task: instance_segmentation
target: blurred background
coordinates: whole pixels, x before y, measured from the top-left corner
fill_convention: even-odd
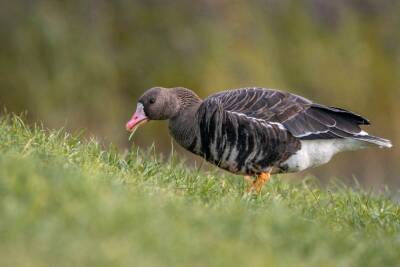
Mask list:
[[[373,134],[391,139],[396,147],[391,150],[376,149],[346,153],[336,156],[330,164],[296,175],[300,177],[310,174],[320,177],[323,181],[336,176],[348,182],[355,177],[366,185],[379,186],[383,184],[400,187],[400,151],[397,147],[400,141],[400,2],[396,0],[375,1],[371,0],[306,0],[302,1],[278,0],[236,1],[218,0],[184,1],[147,0],[135,1],[120,0],[54,1],[14,0],[1,2],[0,7],[0,107],[16,113],[27,111],[29,122],[41,122],[48,128],[65,127],[68,131],[77,132],[86,129],[86,136],[95,136],[106,144],[113,143],[123,150],[131,147],[124,126],[134,111],[137,99],[148,87],[159,86],[169,87],[182,86],[193,89],[202,97],[225,89],[252,86],[277,88],[302,95],[320,103],[345,108],[364,115],[371,120],[372,126],[364,128]],[[165,122],[153,122],[141,128],[135,135],[134,146],[145,148],[155,142],[157,152],[169,155],[172,146]],[[179,150],[187,159],[189,154]]]

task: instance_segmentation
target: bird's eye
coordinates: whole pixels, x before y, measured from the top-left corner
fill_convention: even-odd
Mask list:
[[[154,100],[153,98],[149,100],[150,105],[151,104],[154,104],[155,102],[155,98]]]

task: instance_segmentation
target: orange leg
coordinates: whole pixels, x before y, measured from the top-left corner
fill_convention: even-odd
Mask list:
[[[270,178],[270,173],[266,172],[264,172],[257,176],[257,178],[253,181],[251,181],[249,188],[248,187],[247,192],[252,192],[254,191],[259,194],[263,186]],[[248,176],[245,176],[245,180],[249,181],[249,179],[252,179]]]

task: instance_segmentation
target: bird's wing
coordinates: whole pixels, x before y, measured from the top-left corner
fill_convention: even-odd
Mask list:
[[[260,88],[244,88],[242,89],[230,90],[215,94],[207,98],[204,102],[219,101],[224,110],[237,113],[253,119],[263,120],[270,123],[277,123],[281,124],[294,136],[300,139],[322,139],[343,138],[364,135],[359,125],[369,124],[368,120],[352,112],[343,109],[316,104],[309,100],[300,96],[276,90]]]

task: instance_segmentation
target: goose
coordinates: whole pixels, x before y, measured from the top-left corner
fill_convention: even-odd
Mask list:
[[[147,90],[138,100],[136,111],[126,125],[127,131],[134,131],[140,125],[152,120],[169,120],[169,129],[170,133],[177,143],[187,150],[201,157],[218,167],[235,174],[243,175],[250,185],[247,191],[252,192],[260,192],[261,188],[270,178],[271,174],[281,173],[298,172],[327,163],[336,154],[343,151],[349,151],[372,147],[388,148],[392,146],[391,141],[371,135],[361,129],[359,125],[370,125],[369,121],[362,116],[341,108],[327,106],[315,103],[308,99],[298,95],[274,89],[269,89],[258,87],[233,89],[214,94],[203,100],[192,90],[182,87],[168,88],[154,87]]]

